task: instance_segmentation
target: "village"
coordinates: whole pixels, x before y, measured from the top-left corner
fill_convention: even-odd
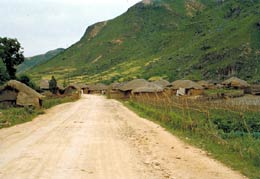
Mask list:
[[[89,120],[98,121],[99,125],[102,126],[111,120],[118,120],[117,117],[107,119],[109,115],[122,116],[113,110],[124,110],[123,105],[129,109],[127,113],[131,110],[141,116],[149,119],[159,124],[175,134],[179,133],[181,137],[185,136],[185,142],[189,143],[190,139],[197,141],[196,146],[207,149],[207,152],[213,151],[217,149],[219,153],[223,153],[222,157],[215,157],[219,160],[224,161],[226,160],[225,154],[237,156],[237,152],[241,154],[237,159],[242,162],[246,161],[255,161],[256,167],[259,161],[258,148],[258,140],[260,136],[260,127],[256,121],[258,120],[260,100],[259,96],[260,92],[260,85],[251,85],[245,81],[235,77],[231,78],[219,83],[205,81],[177,80],[171,83],[163,79],[152,81],[141,79],[136,79],[121,83],[114,83],[107,85],[101,83],[93,84],[71,84],[64,88],[56,82],[55,77],[49,80],[41,80],[37,91],[22,83],[12,79],[0,87],[0,103],[3,113],[0,113],[0,121],[1,127],[11,131],[28,126],[34,130],[34,123],[40,123],[51,122],[59,125],[58,121],[68,120],[72,124],[58,127],[66,130],[76,125],[87,135],[93,135],[85,130],[85,122],[92,128],[92,124]],[[88,114],[88,112],[75,116],[79,111],[84,110],[94,111]],[[147,135],[146,140],[155,134],[144,131]],[[156,160],[156,164],[150,164],[158,171],[158,165]],[[168,174],[165,174],[166,168],[161,176],[170,176],[170,169]],[[132,138],[132,134],[127,134],[126,139],[128,140]],[[67,112],[71,113],[69,118],[62,116],[67,114]],[[121,125],[121,120],[114,123],[116,125]],[[44,128],[44,124],[39,124],[38,128]],[[36,135],[41,135],[40,131],[35,130]],[[26,115],[19,112],[20,109],[25,111]],[[9,134],[3,130],[2,130],[4,136]],[[119,119],[129,120],[126,116]],[[49,113],[53,110],[58,110],[59,112]],[[147,145],[138,142],[138,146]],[[141,119],[134,119],[138,124]],[[148,163],[146,159],[142,159],[144,163]],[[34,121],[30,122],[24,118],[27,118]],[[6,120],[12,115],[12,120]],[[67,134],[74,134],[72,130]],[[95,130],[100,130],[98,125]],[[59,129],[52,132],[58,133]],[[45,116],[49,116],[47,122]],[[110,136],[106,134],[103,138]],[[161,147],[165,148],[166,143]],[[6,113],[9,111],[14,111],[11,113]],[[142,149],[144,153],[147,149]],[[182,157],[177,157],[178,161]],[[169,151],[166,153],[174,154]],[[165,162],[160,161],[161,165]],[[140,127],[140,124],[134,127]],[[210,153],[206,156],[212,156]],[[204,158],[199,156],[198,159]],[[64,108],[64,112],[60,110]],[[221,150],[217,148],[221,146]],[[187,156],[182,154],[184,158]],[[154,150],[151,145],[151,150]],[[138,141],[142,139],[137,138]]]
[[[101,84],[103,83],[91,84],[71,84],[64,88],[58,84],[56,88],[55,95],[60,96],[87,94],[94,94],[107,95],[108,98],[119,99],[125,99],[136,98],[144,96],[151,98],[171,98],[176,96],[184,98],[193,99],[216,100],[223,99],[225,100],[233,98],[237,98],[251,95],[252,100],[255,96],[256,100],[260,94],[260,85],[250,85],[245,81],[235,77],[233,77],[220,83],[213,82],[211,83],[203,80],[196,82],[189,80],[177,80],[171,83],[162,79],[154,81],[149,81],[142,79],[134,79],[134,80],[121,83],[116,82],[109,85]],[[11,80],[0,88],[0,103],[3,107],[4,105],[23,106],[29,106],[40,107],[45,96],[49,96],[53,94],[50,91],[49,80],[41,80],[39,85],[40,91],[36,91],[18,81]]]

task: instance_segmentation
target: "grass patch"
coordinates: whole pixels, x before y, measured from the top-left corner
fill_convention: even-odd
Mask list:
[[[228,89],[225,89],[221,88],[219,89],[212,89],[206,90],[203,92],[207,95],[224,94],[234,94],[234,95],[243,93],[243,90]]]
[[[173,133],[189,143],[205,150],[211,154],[215,158],[219,160],[234,169],[239,171],[250,178],[255,179],[259,179],[260,173],[259,169],[260,167],[260,154],[259,150],[260,146],[260,112],[246,112],[242,114],[239,112],[230,111],[222,109],[213,109],[206,112],[203,112],[189,108],[183,109],[171,106],[169,107],[151,104],[143,103],[135,101],[128,101],[123,103],[131,109],[136,112],[141,116],[149,119],[159,124],[172,133]]]
[[[31,121],[37,116],[41,114],[44,114],[44,110],[52,107],[59,104],[70,102],[77,100],[78,99],[74,96],[59,97],[55,97],[51,96],[53,97],[48,97],[44,98],[43,104],[42,108],[38,109],[33,107],[11,107],[4,109],[0,109],[0,129],[6,127],[8,127],[27,122]]]

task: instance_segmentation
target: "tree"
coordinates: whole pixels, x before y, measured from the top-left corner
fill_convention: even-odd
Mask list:
[[[17,39],[5,38],[7,37],[1,38],[0,36],[0,58],[5,65],[7,73],[8,73],[10,79],[16,79],[15,72],[16,74],[16,69],[15,67],[23,62],[24,60],[23,52],[20,50],[22,49],[20,44]]]
[[[0,85],[1,85],[6,82],[9,78],[9,76],[6,69],[5,65],[1,59],[0,60]]]
[[[57,94],[57,82],[55,78],[54,77],[53,75],[52,78],[49,82],[49,87],[50,91],[54,94]]]

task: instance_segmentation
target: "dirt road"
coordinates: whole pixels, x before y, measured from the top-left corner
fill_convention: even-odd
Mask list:
[[[46,114],[42,115],[31,122],[5,129],[0,129],[0,178],[5,179],[50,179],[48,178],[60,179],[158,179],[168,178],[175,179],[210,179],[217,178],[222,179],[227,178],[234,179],[245,178],[237,172],[235,172],[216,161],[206,156],[205,152],[185,144],[159,126],[149,121],[139,117],[115,100],[108,100],[100,96],[84,96],[78,101],[73,103],[63,104],[48,110]]]

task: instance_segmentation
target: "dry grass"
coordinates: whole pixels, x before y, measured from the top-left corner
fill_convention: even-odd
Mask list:
[[[251,101],[253,101],[254,98],[247,96],[242,98],[217,100],[210,101],[203,98],[172,97],[164,96],[156,96],[152,98],[146,95],[136,97],[132,96],[130,100],[127,104],[129,106],[140,114],[157,122],[158,122],[169,130],[180,135],[181,137],[193,139],[190,142],[209,151],[215,157],[230,166],[240,171],[251,178],[257,178],[260,174],[259,170],[260,164],[260,154],[259,150],[260,146],[260,107],[259,98],[256,97],[254,102],[248,102],[247,103],[248,98],[252,98]]]

